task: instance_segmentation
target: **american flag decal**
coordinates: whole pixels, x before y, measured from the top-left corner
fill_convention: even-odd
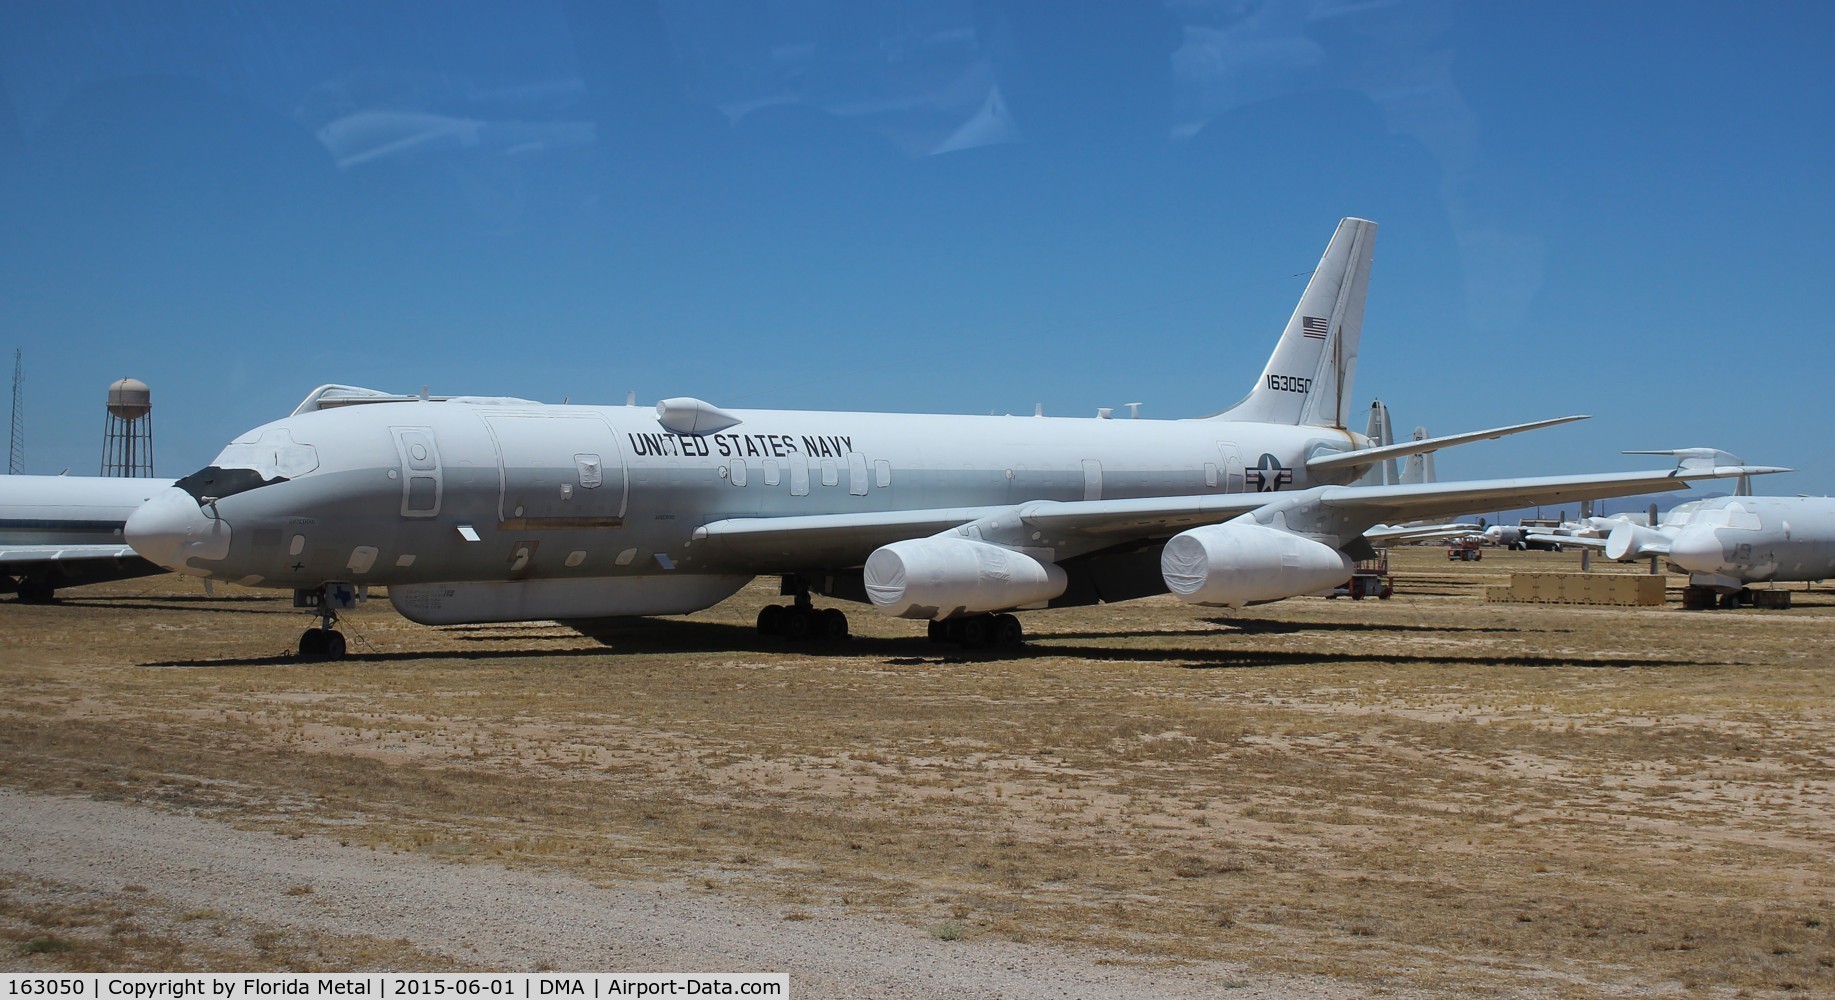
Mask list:
[[[1304,337],[1312,339],[1326,339],[1328,331],[1328,319],[1321,317],[1304,316],[1302,320],[1302,332]]]

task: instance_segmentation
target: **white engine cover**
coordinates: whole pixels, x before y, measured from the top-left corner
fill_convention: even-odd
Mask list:
[[[1060,567],[1011,549],[965,538],[925,538],[900,541],[880,547],[869,556],[864,567],[864,583],[872,604],[893,617],[940,620],[967,614],[1001,611],[1041,604],[1065,592],[1068,577]]]
[[[1672,540],[1668,534],[1646,527],[1625,522],[1613,527],[1607,536],[1604,551],[1607,558],[1618,561],[1633,560],[1652,555],[1664,555],[1669,553]]]
[[[1163,578],[1172,593],[1190,604],[1237,607],[1328,590],[1347,581],[1356,567],[1352,559],[1331,546],[1292,533],[1251,522],[1231,522],[1192,529],[1173,537],[1164,547],[1161,560]]]

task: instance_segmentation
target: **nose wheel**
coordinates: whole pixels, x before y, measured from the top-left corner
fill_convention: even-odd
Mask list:
[[[345,637],[334,627],[338,620],[338,600],[334,599],[330,585],[311,591],[296,591],[295,606],[312,607],[320,623],[301,634],[298,645],[298,657],[302,660],[337,660],[343,658],[347,649]]]
[[[301,636],[299,642],[299,655],[301,659],[320,660],[333,660],[340,659],[345,655],[347,647],[345,638],[342,633],[328,627],[314,627],[306,630]]]

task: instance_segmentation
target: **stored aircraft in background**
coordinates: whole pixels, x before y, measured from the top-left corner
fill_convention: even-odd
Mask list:
[[[318,389],[290,416],[240,435],[212,463],[152,499],[128,519],[127,540],[148,559],[183,573],[254,586],[294,589],[298,605],[318,608],[322,622],[300,638],[302,656],[341,656],[345,643],[332,624],[362,585],[386,585],[392,606],[414,622],[437,624],[554,619],[591,632],[609,618],[690,613],[720,603],[758,575],[778,576],[792,604],[765,607],[758,620],[763,633],[846,635],[849,623],[838,608],[815,609],[811,594],[869,602],[888,615],[929,621],[931,637],[974,645],[1018,643],[1022,630],[1014,610],[1125,600],[1170,591],[1191,603],[1235,607],[1326,590],[1348,579],[1372,525],[1491,508],[1643,493],[1737,472],[1703,463],[1651,472],[1453,483],[1349,487],[1380,461],[1577,419],[1563,418],[1382,447],[1345,427],[1376,225],[1365,220],[1342,220],[1264,369],[1243,401],[1211,418],[1171,420],[973,416],[723,409],[694,398],[666,399],[651,408],[541,404],[517,399],[408,397],[337,387]]]
[[[0,477],[0,586],[16,593],[23,602],[50,602],[59,588],[130,578],[165,571],[137,554],[123,538],[123,526],[129,515],[148,498],[171,487],[172,479],[8,475]]]
[[[1835,578],[1835,497],[1735,496],[1689,501],[1672,508],[1654,526],[1621,521],[1604,538],[1575,542],[1602,550],[1608,558],[1626,562],[1657,556],[1691,577],[1683,602],[1687,607],[1708,607],[1717,601],[1722,607],[1737,607],[1755,602],[1749,584],[1769,582],[1806,582]]]

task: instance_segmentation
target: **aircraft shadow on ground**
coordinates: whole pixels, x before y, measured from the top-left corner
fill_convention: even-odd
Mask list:
[[[794,642],[760,635],[748,625],[665,619],[641,619],[600,629],[588,637],[598,645],[556,649],[528,645],[531,639],[571,639],[576,633],[564,627],[470,625],[441,627],[440,634],[457,636],[472,648],[382,651],[366,649],[363,634],[353,632],[345,664],[408,664],[442,659],[476,663],[502,660],[563,657],[571,659],[646,654],[744,655],[749,654],[791,654],[806,658],[878,659],[889,665],[941,664],[1016,661],[1045,657],[1203,669],[1275,667],[1315,664],[1427,664],[1514,667],[1650,667],[1686,665],[1693,661],[1651,658],[1571,658],[1529,655],[1422,655],[1259,649],[1223,649],[1189,645],[1163,647],[1063,644],[1065,640],[1178,639],[1349,631],[1513,633],[1519,629],[1349,623],[1299,623],[1276,620],[1211,620],[1230,629],[1124,630],[1035,634],[1022,648],[976,650],[934,643],[919,633],[908,637],[853,636],[845,639]],[[288,653],[248,657],[200,658],[147,662],[148,667],[233,667],[320,666],[324,663]]]
[[[1186,669],[1236,669],[1338,664],[1450,665],[1498,667],[1593,667],[1612,668],[1689,666],[1694,661],[1647,658],[1596,658],[1582,659],[1527,655],[1427,655],[1317,652],[1268,650],[1224,650],[1193,648],[1144,648],[1108,649],[1077,646],[1054,647],[1032,646],[1034,654],[1059,655],[1093,660],[1160,664]]]
[[[302,613],[300,609],[274,606],[272,599],[256,597],[212,598],[201,595],[197,597],[162,597],[154,599],[130,597],[116,598],[86,598],[76,599],[60,598],[49,606],[65,606],[73,609],[163,611],[190,613],[195,612],[270,615],[297,615]]]
[[[1213,627],[1144,631],[1128,630],[1036,632],[1028,635],[1030,641],[1078,639],[1105,639],[1126,636],[1180,637],[1222,636],[1232,634],[1261,635],[1281,635],[1311,632],[1444,633],[1501,633],[1510,634],[1528,631],[1517,627],[1482,627],[1336,622],[1305,623],[1263,619],[1212,618],[1203,620]]]
[[[605,655],[605,650],[589,648],[576,648],[553,650],[531,649],[478,650],[462,652],[445,650],[405,651],[365,651],[357,643],[338,664],[348,665],[403,663],[432,660],[484,661],[514,659],[599,657]],[[334,661],[301,657],[291,653],[258,656],[152,661],[140,665],[151,668],[201,668],[282,667],[320,668],[331,665]]]

